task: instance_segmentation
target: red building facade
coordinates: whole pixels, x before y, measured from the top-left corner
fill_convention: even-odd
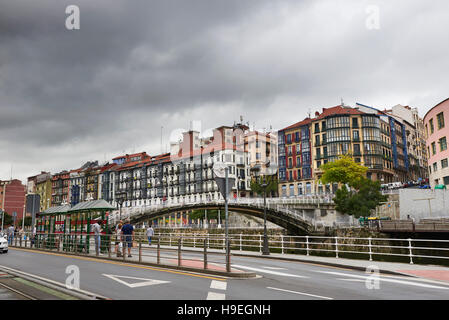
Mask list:
[[[15,179],[8,181],[1,181],[0,184],[1,200],[0,205],[1,209],[12,216],[15,211],[17,214],[16,225],[21,220],[23,215],[25,202],[26,190],[26,186],[22,184],[20,180]]]

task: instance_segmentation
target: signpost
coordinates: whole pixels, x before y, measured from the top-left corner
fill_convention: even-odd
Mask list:
[[[228,204],[229,184],[234,185],[235,178],[228,178],[229,171],[229,167],[224,164],[220,163],[215,163],[213,168],[214,178],[220,192],[225,200],[225,229],[226,251],[226,266],[227,272],[230,272],[230,250],[228,232],[229,227],[228,218]]]

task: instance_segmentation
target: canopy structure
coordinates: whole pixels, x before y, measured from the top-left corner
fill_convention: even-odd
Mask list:
[[[41,215],[50,215],[59,214],[63,214],[67,213],[70,209],[71,208],[70,205],[65,205],[63,206],[51,207],[42,212]]]
[[[116,208],[104,200],[94,200],[92,201],[80,202],[68,210],[68,213],[86,212],[95,211],[103,211],[116,209]]]

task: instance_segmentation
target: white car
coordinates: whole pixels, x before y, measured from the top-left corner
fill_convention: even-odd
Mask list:
[[[8,251],[8,246],[7,235],[3,233],[0,233],[0,252],[5,253],[9,252]]]

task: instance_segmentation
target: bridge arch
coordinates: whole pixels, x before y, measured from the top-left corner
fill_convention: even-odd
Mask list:
[[[295,215],[290,212],[282,210],[277,210],[267,206],[267,221],[275,224],[287,230],[288,234],[297,235],[306,235],[311,233],[314,228],[312,224],[305,220],[299,215]],[[130,216],[131,223],[140,223],[166,215],[182,211],[195,210],[211,210],[218,209],[224,211],[224,203],[198,203],[196,204],[185,204],[181,206],[175,206],[161,207],[156,210],[150,210]],[[229,203],[228,206],[229,211],[240,213],[263,219],[264,217],[264,211],[263,207],[234,203]]]

